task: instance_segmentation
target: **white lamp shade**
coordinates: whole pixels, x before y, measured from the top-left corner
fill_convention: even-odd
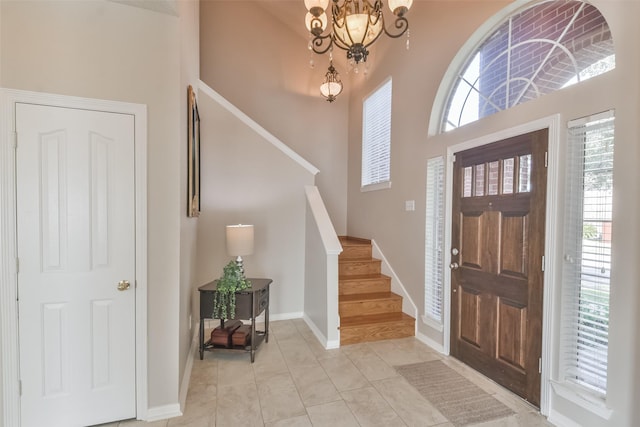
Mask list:
[[[226,243],[228,256],[243,256],[252,254],[254,249],[254,225],[245,225],[240,224],[236,225],[226,225]]]
[[[326,98],[333,96],[334,98],[340,94],[344,86],[339,82],[324,82],[320,87],[320,91],[322,95]]]
[[[314,8],[318,8],[324,11],[328,7],[329,3],[329,0],[304,0],[304,3],[307,9],[307,10],[311,11]]]
[[[400,8],[404,8],[401,10],[408,10],[412,7],[413,0],[388,0],[388,6],[391,11],[395,13],[396,13],[396,9]]]
[[[360,14],[351,14],[346,16],[346,24],[344,18],[337,20],[334,24],[334,32],[343,44],[349,47],[353,44],[362,44],[367,46],[378,37],[382,30],[382,19],[378,19],[373,22],[368,14],[362,13]]]
[[[306,27],[308,31],[314,33],[313,29],[319,28],[320,30],[317,32],[322,33],[326,29],[328,20],[326,13],[322,13],[319,17],[314,17],[309,11],[306,15],[305,20]],[[311,28],[313,24],[314,28]]]

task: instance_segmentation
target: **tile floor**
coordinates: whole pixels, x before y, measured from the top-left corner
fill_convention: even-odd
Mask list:
[[[270,343],[263,343],[256,354],[255,363],[251,365],[249,354],[224,351],[205,352],[204,360],[195,359],[185,409],[184,416],[162,421],[146,422],[131,420],[104,425],[100,427],[172,427],[179,426],[202,427],[229,427],[250,426],[283,427],[326,426],[330,427],[355,426],[381,426],[452,427],[453,425],[395,371],[393,366],[437,359],[441,359],[515,411],[514,415],[503,419],[474,425],[479,427],[544,426],[550,425],[535,409],[514,395],[454,359],[438,354],[416,339],[409,338],[352,345],[333,350],[324,350],[302,319],[270,322]]]

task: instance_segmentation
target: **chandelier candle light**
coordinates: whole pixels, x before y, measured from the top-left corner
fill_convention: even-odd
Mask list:
[[[351,63],[365,62],[369,53],[367,48],[378,39],[383,32],[389,37],[398,38],[408,31],[408,22],[404,15],[408,12],[414,0],[388,0],[389,9],[393,12],[396,17],[394,25],[395,29],[393,33],[385,29],[382,0],[374,0],[373,4],[368,0],[343,0],[342,5],[338,4],[340,0],[333,0],[332,11],[332,30],[327,34],[323,35],[328,23],[326,11],[330,0],[303,0],[308,10],[305,21],[307,28],[314,37],[311,42],[311,49],[318,54],[324,54],[334,46],[347,51],[347,57]]]
[[[244,277],[244,272],[242,256],[252,254],[254,249],[254,225],[245,225],[240,224],[236,225],[226,225],[226,246],[228,255],[237,257],[236,260],[236,264],[240,267],[241,273]]]

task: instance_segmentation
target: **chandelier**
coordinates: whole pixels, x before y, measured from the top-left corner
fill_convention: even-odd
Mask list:
[[[332,60],[330,60],[330,64],[327,72],[325,76],[325,81],[321,84],[320,89],[321,94],[325,97],[328,102],[333,102],[336,98],[342,91],[343,85],[337,72],[333,66]]]
[[[344,0],[341,6],[338,0],[333,0],[332,11],[332,28],[328,33],[323,35],[328,23],[328,18],[325,12],[330,0],[304,0],[308,12],[305,20],[307,28],[313,36],[310,47],[316,54],[324,54],[335,46],[346,51],[348,60],[356,65],[361,62],[365,62],[369,53],[367,48],[377,40],[383,32],[391,38],[398,38],[408,31],[408,21],[404,16],[412,5],[413,0],[388,0],[389,9],[396,15],[393,33],[385,29],[382,0],[373,0],[373,4],[368,0]]]

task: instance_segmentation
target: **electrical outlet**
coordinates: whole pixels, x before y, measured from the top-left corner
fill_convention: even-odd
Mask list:
[[[415,211],[415,200],[408,200],[406,201],[405,202],[405,211]]]

